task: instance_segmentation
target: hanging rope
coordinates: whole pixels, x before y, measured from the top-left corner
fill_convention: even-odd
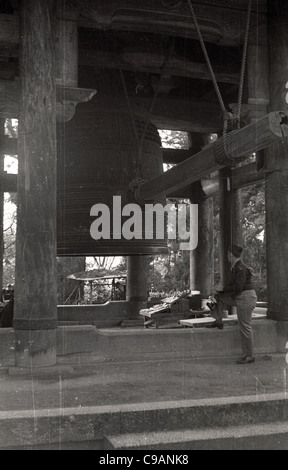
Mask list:
[[[226,159],[231,160],[227,148],[227,144],[228,122],[237,122],[237,127],[240,128],[241,109],[244,81],[247,52],[248,38],[249,34],[252,0],[249,0],[247,18],[242,59],[237,107],[237,114],[230,113],[225,107],[225,106],[216,78],[201,32],[192,4],[191,0],[187,0],[194,23],[195,27],[200,43],[211,77],[218,100],[223,114],[223,138],[217,140],[215,146],[215,158],[217,162],[221,164],[225,162]]]
[[[211,62],[205,45],[199,25],[192,5],[191,0],[188,0],[188,3],[195,27],[200,43],[202,50],[204,56],[210,73],[211,77],[221,108],[222,111],[224,115],[228,112],[225,107],[221,94]]]
[[[122,84],[124,91],[127,104],[130,116],[132,123],[134,133],[137,144],[138,152],[139,154],[139,140],[136,125],[133,112],[130,101],[129,97],[125,80],[122,69],[119,69],[120,73]]]
[[[130,115],[133,126],[134,131],[137,144],[137,157],[138,162],[136,172],[136,179],[142,179],[142,147],[147,128],[160,88],[160,87],[168,60],[172,53],[174,48],[175,41],[173,37],[169,42],[167,53],[162,64],[160,76],[158,81],[148,113],[140,139],[139,138],[136,126],[135,119],[128,93],[126,84],[122,69],[120,69],[121,80],[125,94],[126,100]]]
[[[238,97],[237,119],[238,123],[238,128],[240,128],[241,109],[242,103],[242,99],[244,83],[246,65],[247,55],[248,42],[250,25],[251,14],[252,4],[252,0],[249,0],[247,16],[246,28],[245,33],[243,50],[240,77],[240,81]]]
[[[140,150],[142,147],[143,139],[144,139],[147,128],[155,103],[157,98],[164,73],[167,62],[173,51],[174,50],[175,42],[174,38],[170,39],[166,55],[163,64],[162,64],[160,76],[157,85],[152,101],[146,120],[144,128],[140,142]]]

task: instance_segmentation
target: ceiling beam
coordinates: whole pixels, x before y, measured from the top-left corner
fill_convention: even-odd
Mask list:
[[[153,73],[158,74],[162,73],[162,67],[165,60],[165,55],[143,52],[128,52],[116,53],[105,51],[89,50],[79,49],[79,65],[92,66],[108,69],[121,69],[136,72]],[[211,75],[206,64],[204,63],[191,62],[186,58],[182,58],[174,56],[168,58],[165,64],[165,76],[177,76],[196,79],[211,80]],[[218,82],[237,84],[239,85],[240,73],[234,69],[218,66],[214,66],[213,70]]]
[[[221,112],[218,103],[197,102],[181,98],[171,98],[158,96],[151,113],[150,119],[155,126],[159,129],[166,129],[187,131],[204,133],[217,132],[221,130],[223,126]],[[88,101],[94,93],[94,90],[68,87],[66,88],[57,86],[57,120],[64,121],[69,119],[74,111],[75,105],[79,102]],[[20,81],[0,81],[0,117],[7,118],[17,118],[19,114]],[[151,106],[151,99],[145,98],[131,97],[130,101],[131,107],[135,113],[140,112],[149,113]],[[105,106],[109,104],[109,98],[104,96]],[[95,99],[97,103],[98,98],[96,94]],[[110,104],[115,108],[115,103]],[[103,101],[103,95],[100,99]],[[123,106],[127,106],[126,102]]]
[[[171,6],[160,0],[146,0],[142,2],[135,2],[135,0],[107,0],[103,2],[92,2],[88,3],[82,0],[74,0],[72,4],[80,9],[78,24],[82,27],[103,30],[116,30],[155,33],[161,35],[199,39],[186,1],[178,2]],[[247,20],[247,1],[237,2],[217,1],[198,1],[192,2],[204,41],[211,42],[221,45],[238,46],[243,43],[243,36]],[[266,20],[265,0],[259,0],[256,8],[252,7],[251,18],[251,25],[256,25]],[[262,40],[258,33],[258,41]]]
[[[190,99],[161,96],[158,95],[151,113],[150,121],[159,129],[176,130],[208,134],[214,132],[220,132],[223,128],[223,120],[220,107],[217,102],[208,102],[194,101]],[[130,100],[133,111],[144,111],[149,112],[151,105],[151,99],[145,98],[139,98],[133,97]]]

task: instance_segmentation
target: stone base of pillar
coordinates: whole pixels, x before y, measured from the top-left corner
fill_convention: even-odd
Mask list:
[[[288,352],[288,321],[277,321],[277,352],[282,353],[282,352],[287,354]],[[288,362],[286,359],[286,363]]]
[[[147,301],[141,300],[129,300],[128,302],[128,306],[129,320],[141,320],[141,315],[140,317],[139,312],[142,308],[143,309],[147,308]]]
[[[50,366],[56,364],[56,329],[51,330],[15,330],[15,345],[16,367],[27,367],[25,368]]]

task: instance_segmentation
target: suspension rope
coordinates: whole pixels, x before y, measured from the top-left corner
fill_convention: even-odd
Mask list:
[[[250,24],[251,14],[252,4],[252,0],[249,0],[247,15],[246,29],[245,32],[244,42],[242,58],[241,70],[240,75],[240,80],[238,97],[237,118],[238,124],[238,128],[240,128],[241,109],[244,83],[245,72],[247,56],[248,40],[249,36]]]
[[[174,49],[175,43],[175,38],[171,38],[169,43],[167,53],[162,64],[160,76],[158,81],[148,113],[140,139],[139,138],[136,126],[135,119],[128,93],[127,88],[122,69],[120,71],[121,79],[129,111],[134,131],[137,144],[137,150],[138,162],[136,172],[136,178],[143,179],[142,172],[142,147],[148,124],[158,95],[165,70],[168,60],[172,53]]]
[[[131,105],[129,97],[125,80],[122,69],[119,69],[121,78],[122,84],[124,91],[127,104],[130,116],[132,123],[136,141],[137,142],[137,146],[139,149],[139,140],[135,121],[134,116]]]
[[[173,51],[175,46],[175,40],[176,39],[172,38],[169,43],[167,52],[162,65],[159,79],[157,85],[148,114],[146,120],[143,132],[141,137],[140,144],[140,152],[142,149],[142,145],[150,118],[160,89],[160,87],[164,73],[167,63],[167,62]]]
[[[221,94],[211,62],[205,45],[199,25],[192,4],[191,0],[188,0],[188,3],[193,20],[203,53],[210,73],[211,77],[221,108],[224,115],[227,113]]]
[[[191,0],[187,0],[201,46],[211,77],[215,90],[223,115],[223,129],[222,138],[215,142],[215,160],[221,164],[227,160],[231,160],[227,148],[227,144],[228,122],[237,122],[237,127],[240,128],[241,109],[244,81],[246,63],[248,39],[249,34],[252,0],[249,0],[247,18],[243,50],[241,67],[239,89],[238,93],[237,114],[230,113],[226,108],[224,103],[222,97],[216,78],[202,35],[192,4]]]

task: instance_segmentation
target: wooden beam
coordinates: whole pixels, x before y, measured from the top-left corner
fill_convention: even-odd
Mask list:
[[[107,0],[103,2],[88,2],[83,10],[83,1],[73,1],[74,9],[79,11],[78,27],[100,30],[116,30],[142,32],[149,32],[164,35],[177,36],[199,40],[192,19],[187,8],[186,2],[182,2],[177,9],[166,7],[161,1],[149,0],[135,4],[135,0]],[[233,2],[232,6],[224,2],[198,2],[193,3],[200,27],[205,41],[212,42],[217,44],[238,47],[242,41],[247,19],[247,2]],[[14,53],[18,54],[18,45],[20,40],[19,27],[19,17],[16,12],[12,15],[0,14],[0,49],[10,48],[9,54]],[[258,0],[256,9],[252,8],[251,19],[251,25],[257,25],[265,22],[266,18],[265,0]],[[259,42],[262,33],[260,33]]]
[[[0,178],[0,185],[1,191],[10,193],[17,192],[17,183],[18,175],[16,174],[9,173],[5,172],[4,171]]]
[[[79,64],[87,66],[96,66],[100,68],[113,69],[121,69],[136,72],[140,72],[160,74],[165,58],[165,54],[160,54],[140,52],[124,52],[117,54],[113,52],[105,51],[79,49]],[[205,63],[190,62],[187,58],[174,57],[168,59],[165,65],[165,75],[171,76],[171,75],[189,78],[211,80],[211,75]],[[213,68],[218,83],[219,82],[235,84],[239,85],[240,73],[234,69],[217,66]]]
[[[135,194],[139,202],[154,200],[163,195],[169,194],[198,180],[211,173],[227,166],[231,166],[238,162],[240,158],[267,147],[274,142],[280,141],[288,136],[287,116],[280,112],[271,112],[266,116],[237,131],[233,134],[228,135],[226,145],[230,160],[222,160],[219,156],[219,145],[223,144],[222,138],[206,147],[201,151],[159,176],[141,184],[136,190]]]
[[[219,132],[223,126],[222,117],[218,103],[199,102],[182,99],[162,97],[158,96],[152,111],[151,118],[152,123],[159,129],[166,129],[188,131],[204,133],[215,132]],[[89,101],[96,93],[96,90],[70,87],[62,87],[56,86],[57,121],[66,121],[73,117],[77,103]],[[20,82],[16,80],[14,81],[0,81],[0,117],[11,118],[17,118],[19,114]],[[151,98],[145,98],[131,97],[130,101],[133,112],[149,111],[151,106]],[[108,107],[109,103],[109,97],[105,98]],[[122,106],[127,106],[126,102],[122,102]]]
[[[235,190],[240,189],[245,187],[265,180],[266,176],[269,173],[265,171],[258,171],[257,162],[252,162],[232,169],[231,174],[231,187]],[[204,193],[207,198],[212,197],[218,193],[219,189],[219,177],[203,178],[201,181],[201,186]],[[172,193],[168,193],[167,196],[169,198],[189,198],[191,193],[191,184]]]
[[[164,2],[153,0],[135,3],[135,0],[118,0],[117,2],[110,0],[93,5],[91,1],[83,10],[83,1],[73,2],[74,6],[78,5],[82,9],[79,19],[79,27],[103,30],[116,30],[157,33],[162,35],[177,36],[186,38],[199,39],[191,16],[188,10],[186,1],[179,3],[176,10],[173,6],[165,6]],[[204,41],[211,42],[218,44],[238,47],[242,43],[247,19],[247,1],[234,3],[230,5],[223,1],[197,1],[193,4]],[[265,0],[259,0],[256,8],[252,7],[251,24],[255,24],[265,21]]]
[[[76,105],[81,102],[88,102],[96,94],[96,90],[73,87],[68,87],[56,86],[56,106],[57,120],[63,122],[72,118],[74,114]],[[18,118],[19,114],[20,94],[20,81],[18,80],[11,81],[5,80],[0,80],[0,117],[7,118]]]
[[[191,150],[181,149],[166,148],[162,148],[163,162],[169,164],[178,164],[182,162],[191,156]]]
[[[181,98],[162,97],[158,96],[153,107],[150,120],[159,129],[165,129],[185,131],[208,134],[214,132],[220,132],[223,128],[223,120],[219,103],[195,101]],[[130,100],[133,111],[138,112],[142,110],[146,112],[151,108],[151,98],[140,98],[132,97]]]
[[[18,153],[18,142],[17,138],[10,138],[10,137],[6,135],[1,139],[0,144],[0,153],[2,152],[3,154],[8,155],[17,155]]]
[[[232,169],[231,174],[231,188],[235,190],[243,188],[250,185],[264,180],[267,172],[262,172],[257,170],[257,162],[252,162]],[[219,190],[219,177],[212,178],[202,179],[201,184],[202,184],[202,188],[207,197],[215,195]]]
[[[253,162],[233,169],[231,173],[231,185],[233,189],[239,189],[264,180],[267,172],[259,171],[257,169],[257,163]],[[4,172],[4,173],[0,181],[0,186],[3,192],[17,192],[17,174],[12,174]],[[210,197],[216,194],[219,190],[219,179],[217,178],[212,178],[202,179],[201,184],[206,197]],[[176,192],[167,194],[167,197],[184,198],[189,198],[191,191],[191,185],[181,189]],[[17,139],[9,139],[13,141]]]

